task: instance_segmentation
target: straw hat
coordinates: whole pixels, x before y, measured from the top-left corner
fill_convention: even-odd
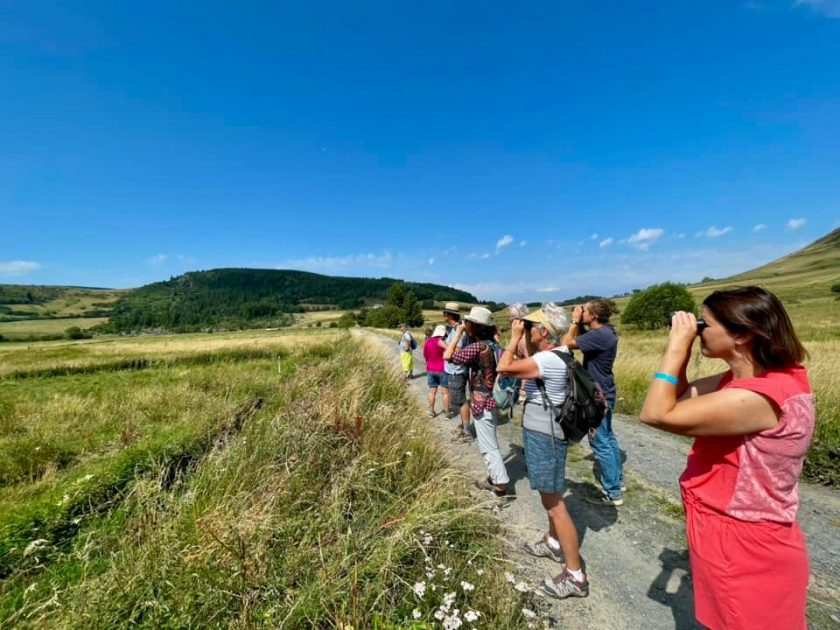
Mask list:
[[[563,335],[568,329],[568,317],[563,308],[551,303],[543,304],[543,307],[532,312],[521,319],[544,325],[556,335]],[[547,308],[551,316],[546,313]]]
[[[432,337],[444,337],[446,334],[446,327],[443,325],[437,325],[434,330],[431,336]]]
[[[448,302],[444,304],[443,312],[450,312],[456,314],[460,314],[460,306],[458,302]]]
[[[478,324],[486,326],[493,326],[495,325],[491,311],[485,307],[475,306],[477,307],[472,307],[469,313],[465,318],[465,320]]]

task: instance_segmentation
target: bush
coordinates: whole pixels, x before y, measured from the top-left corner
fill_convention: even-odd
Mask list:
[[[88,339],[92,337],[91,334],[83,330],[77,326],[73,326],[65,329],[65,335],[67,338],[76,340],[81,339]]]
[[[836,293],[840,293],[840,282],[838,282],[831,286],[831,291]]]
[[[643,329],[656,329],[667,325],[671,313],[678,310],[689,311],[694,311],[695,307],[694,300],[684,285],[669,282],[652,286],[633,295],[624,312],[621,319],[623,324],[631,324]]]

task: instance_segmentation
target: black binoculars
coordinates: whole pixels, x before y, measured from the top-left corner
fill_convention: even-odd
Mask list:
[[[697,318],[696,322],[697,332],[698,336],[708,325],[703,318]],[[670,329],[672,320],[676,312],[673,312],[669,315],[667,324]]]

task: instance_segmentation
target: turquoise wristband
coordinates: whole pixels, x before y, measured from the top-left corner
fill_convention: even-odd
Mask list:
[[[658,372],[654,374],[654,378],[666,381],[674,385],[679,385],[679,379],[666,373]]]

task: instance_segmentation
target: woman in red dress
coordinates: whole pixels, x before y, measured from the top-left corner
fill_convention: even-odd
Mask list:
[[[798,480],[814,428],[815,408],[806,370],[801,364],[806,354],[779,299],[759,286],[713,292],[704,302],[701,321],[685,311],[674,314],[667,349],[648,392],[640,416],[642,422],[670,432],[696,437],[680,482],[684,505],[697,620],[711,629],[806,628],[805,611],[809,569],[806,543],[795,517],[799,503]],[[730,366],[726,372],[687,383],[686,368],[694,339],[699,335],[703,356],[722,359]]]

